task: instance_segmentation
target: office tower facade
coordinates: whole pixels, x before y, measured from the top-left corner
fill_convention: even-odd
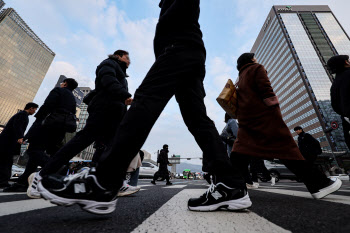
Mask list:
[[[5,3],[3,0],[0,0],[0,10],[4,7]]]
[[[44,78],[54,58],[55,54],[30,28],[13,8],[9,8],[1,10],[0,15],[0,110],[0,125],[6,125],[8,121],[14,114],[23,109],[26,103],[33,101],[34,98]]]
[[[79,123],[78,122],[77,132],[78,132],[84,128],[86,124],[86,121],[89,115],[87,111],[88,106],[84,103],[83,102],[80,106]],[[94,147],[93,149],[93,144],[92,144],[81,152],[78,156],[79,157],[84,160],[91,160],[95,151]],[[87,87],[79,87],[83,93],[85,97],[91,90],[91,88]]]
[[[342,131],[341,117],[333,111],[330,101],[330,88],[334,77],[327,71],[326,64],[329,58],[338,54],[350,54],[350,39],[328,6],[308,6],[273,6],[265,22],[251,51],[254,53],[259,63],[265,66],[273,88],[279,99],[283,118],[296,140],[297,136],[293,128],[299,125],[306,131],[318,139],[324,152],[344,152],[348,151]]]

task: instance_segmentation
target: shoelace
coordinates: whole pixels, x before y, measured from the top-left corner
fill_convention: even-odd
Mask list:
[[[88,176],[90,169],[91,168],[85,167],[81,169],[80,172],[76,173],[77,174],[70,175],[64,178],[64,181],[68,181],[80,178],[86,178]]]

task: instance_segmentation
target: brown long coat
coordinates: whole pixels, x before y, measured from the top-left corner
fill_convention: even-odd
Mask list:
[[[262,65],[254,63],[250,63],[241,68],[239,75],[237,94],[238,107],[237,112],[239,125],[238,134],[233,147],[233,152],[254,157],[299,160],[304,160],[288,128],[283,120],[277,98],[274,93],[266,71]]]

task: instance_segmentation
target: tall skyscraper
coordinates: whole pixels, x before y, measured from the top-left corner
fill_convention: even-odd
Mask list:
[[[334,77],[326,70],[326,63],[331,56],[339,54],[350,54],[350,39],[328,6],[298,6],[273,6],[265,22],[251,51],[255,54],[259,63],[265,66],[273,88],[279,99],[283,118],[296,140],[297,136],[292,129],[299,124],[309,133],[319,140],[324,151],[333,151],[344,152],[348,150],[344,140],[340,116],[333,111],[330,102],[330,88]]]
[[[54,58],[55,54],[30,28],[14,9],[8,8],[0,11],[0,125],[5,125],[12,115],[14,115],[18,110],[22,110],[27,102],[31,102],[34,98],[52,62]],[[4,2],[0,0],[0,5]]]
[[[89,115],[87,111],[88,106],[84,103],[83,102],[80,106],[79,123],[77,129],[77,131],[79,131],[83,129],[85,127],[88,116]],[[84,160],[91,160],[95,151],[94,147],[93,149],[93,144],[92,144],[81,152],[82,153],[79,153],[78,157],[82,158]],[[79,87],[80,89],[84,94],[85,97],[91,90],[91,88],[87,87]]]
[[[5,3],[3,0],[0,0],[0,10],[4,7]]]

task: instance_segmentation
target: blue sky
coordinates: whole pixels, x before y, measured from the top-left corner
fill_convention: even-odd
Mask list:
[[[154,61],[153,48],[152,42],[159,12],[158,0],[13,0],[5,0],[6,6],[14,8],[33,30],[56,54],[55,58],[34,100],[41,105],[45,98],[54,85],[61,74],[77,79],[80,85],[94,88],[95,68],[109,53],[113,53],[117,49],[129,50],[132,63],[128,71],[130,92],[133,94]],[[207,51],[207,73],[205,81],[207,96],[205,100],[208,114],[214,121],[220,133],[223,128],[224,113],[215,100],[228,78],[236,79],[237,75],[235,68],[237,57],[242,53],[250,50],[273,4],[274,5],[329,5],[340,22],[349,34],[350,26],[348,15],[350,0],[212,0],[202,0],[200,22]],[[153,128],[151,133],[143,148],[153,154],[165,144],[169,144],[170,154],[178,154],[184,157],[200,157],[202,153],[183,122],[176,101],[172,99]],[[200,160],[192,160],[187,162],[201,164]]]

